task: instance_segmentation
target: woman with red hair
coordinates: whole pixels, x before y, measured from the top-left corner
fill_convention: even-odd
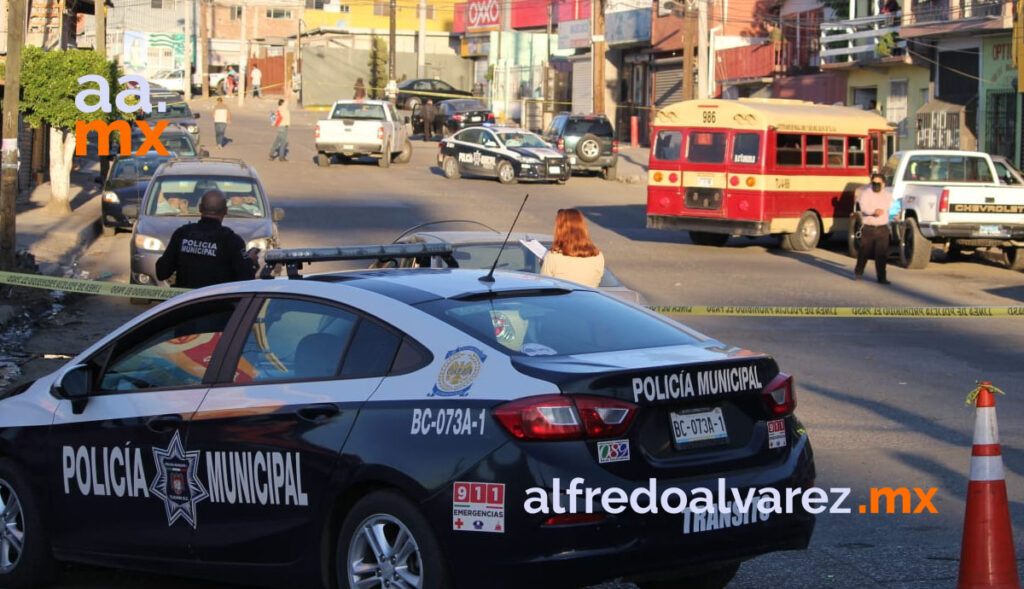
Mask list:
[[[542,261],[541,274],[575,282],[595,288],[599,285],[604,271],[604,256],[591,240],[586,225],[584,215],[577,209],[560,209],[556,215],[554,242]]]

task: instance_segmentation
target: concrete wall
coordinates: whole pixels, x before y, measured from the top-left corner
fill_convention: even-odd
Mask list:
[[[902,134],[897,136],[897,149],[910,149],[915,147],[916,129],[915,113],[924,105],[929,82],[929,73],[928,69],[911,65],[898,65],[885,69],[874,69],[862,68],[850,70],[847,79],[847,105],[855,105],[854,94],[857,89],[875,89],[877,93],[877,111],[893,123],[898,123],[897,117],[888,110],[891,80],[907,80],[907,121],[901,128]]]

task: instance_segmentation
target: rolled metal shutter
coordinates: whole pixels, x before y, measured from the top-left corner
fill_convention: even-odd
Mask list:
[[[681,59],[673,63],[660,64],[655,67],[655,90],[654,103],[656,107],[660,109],[683,100],[683,76]]]
[[[589,113],[593,112],[593,75],[591,63],[591,59],[588,55],[586,58],[573,61],[572,84],[572,113]]]

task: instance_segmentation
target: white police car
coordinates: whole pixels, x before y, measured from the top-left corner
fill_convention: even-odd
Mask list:
[[[465,128],[440,141],[437,162],[446,178],[452,179],[466,175],[492,177],[504,184],[512,183],[519,179],[553,181],[562,184],[568,180],[571,174],[568,158],[543,140],[540,136],[525,129],[507,126],[487,126]]]
[[[736,489],[807,487],[815,477],[811,446],[795,415],[792,381],[770,357],[724,346],[662,316],[580,285],[527,274],[447,269],[374,270],[297,277],[297,268],[310,260],[440,254],[444,244],[410,244],[383,247],[268,251],[267,262],[285,262],[293,279],[238,282],[189,292],[155,307],[95,344],[55,373],[6,394],[0,410],[0,587],[28,587],[45,578],[52,560],[85,562],[281,587],[567,587],[623,576],[644,584],[696,577],[707,586],[727,583],[741,561],[763,552],[806,547],[813,527],[813,515],[642,513],[599,505],[586,514],[580,492],[623,489],[714,487],[719,477]]]

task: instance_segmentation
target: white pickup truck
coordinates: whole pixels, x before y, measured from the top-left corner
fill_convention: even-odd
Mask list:
[[[929,263],[933,247],[940,246],[946,249],[947,256],[956,257],[976,248],[1000,247],[1005,254],[1010,268],[1016,270],[1024,269],[1024,187],[1003,184],[990,156],[980,152],[941,150],[909,150],[894,153],[884,165],[882,173],[896,200],[902,204],[894,237],[899,241],[901,261],[906,268],[922,269]]]
[[[411,159],[412,147],[407,129],[408,119],[401,120],[393,104],[382,100],[339,100],[333,106],[328,119],[318,121],[316,125],[315,138],[318,166],[329,166],[336,154],[343,162],[364,155],[378,157],[378,166],[388,168],[392,162],[405,163]]]

